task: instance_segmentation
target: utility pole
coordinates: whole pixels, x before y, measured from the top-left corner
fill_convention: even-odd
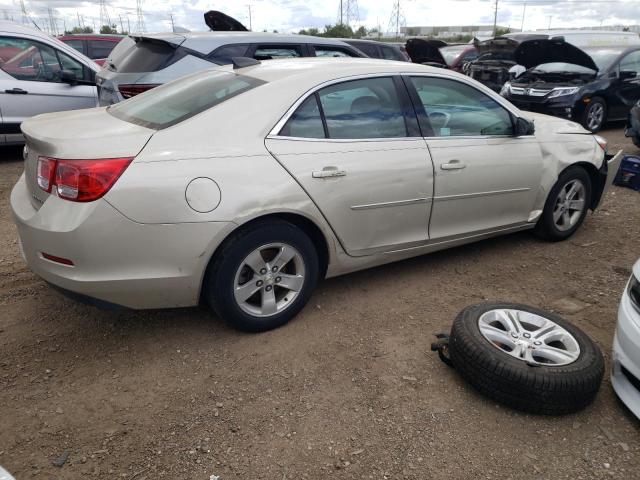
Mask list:
[[[496,35],[497,37],[497,24],[498,6],[498,0],[495,0],[494,22],[493,34],[495,38]]]
[[[128,13],[126,13],[127,17],[128,33],[131,33],[130,18]]]
[[[124,31],[124,30],[122,18],[121,14],[118,14],[119,18],[119,20],[121,28],[121,32],[123,35]]]
[[[527,3],[526,1],[524,2],[523,11],[521,27],[521,31],[524,31],[524,26],[526,10]]]
[[[170,17],[172,32],[176,33],[175,32],[175,26],[174,21],[173,14],[171,11],[169,15]]]
[[[145,32],[145,28],[144,17],[142,10],[142,0],[136,0],[137,25],[136,26],[137,32],[141,33]]]
[[[339,4],[338,25],[350,25],[359,22],[359,11],[358,7],[357,0],[340,0]]]
[[[100,0],[100,19],[101,29],[103,25],[108,25],[110,29],[111,27],[111,23],[106,4],[106,0]]]
[[[400,0],[396,0],[394,3],[393,10],[390,19],[388,29],[390,31],[395,31],[395,36],[398,40],[400,35],[400,30],[402,26],[406,26],[406,19],[405,19],[401,9]]]
[[[552,15],[550,15],[549,18],[549,23],[548,28],[550,31],[551,27],[552,19]]]
[[[340,0],[339,11],[339,19],[340,17],[339,25],[343,25],[343,0]]]
[[[249,26],[250,26],[249,30],[252,31],[252,15],[251,4],[248,4],[247,7],[248,7],[249,19]]]

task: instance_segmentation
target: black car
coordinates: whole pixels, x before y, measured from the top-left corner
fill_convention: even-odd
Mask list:
[[[636,146],[640,148],[640,99],[630,111],[628,117],[627,126],[625,132],[625,136],[631,137],[633,142]]]
[[[345,38],[340,40],[356,48],[370,58],[374,58],[401,61],[410,61],[408,56],[399,45],[386,43],[372,40],[354,39]]]
[[[523,41],[514,53],[514,61],[528,70],[502,87],[501,94],[520,109],[557,116],[576,121],[592,132],[599,131],[608,120],[626,120],[630,110],[640,98],[640,44],[632,47],[625,46],[578,48],[560,39]]]

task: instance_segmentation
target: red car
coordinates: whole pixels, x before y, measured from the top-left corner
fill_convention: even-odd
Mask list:
[[[104,34],[70,34],[59,37],[60,40],[93,60],[97,63],[102,66],[110,53],[117,44],[125,37],[124,35]]]

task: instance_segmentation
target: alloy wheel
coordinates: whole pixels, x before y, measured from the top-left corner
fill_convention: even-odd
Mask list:
[[[293,247],[284,243],[272,243],[259,247],[246,256],[240,265],[236,273],[234,283],[234,297],[241,310],[251,315],[261,317],[269,317],[282,312],[292,304],[300,292],[305,282],[305,267],[302,255]]]
[[[571,229],[578,223],[586,207],[586,188],[582,181],[578,179],[573,179],[565,184],[560,190],[557,196],[553,212],[553,221],[557,229],[563,232]]]
[[[558,366],[567,365],[576,361],[580,354],[580,348],[575,338],[567,330],[548,318],[522,310],[512,309],[497,309],[488,311],[480,316],[478,320],[478,326],[482,336],[495,347],[511,356],[527,363],[542,366]]]
[[[593,103],[589,108],[587,114],[587,125],[590,130],[594,131],[600,128],[604,120],[604,106],[600,103]]]

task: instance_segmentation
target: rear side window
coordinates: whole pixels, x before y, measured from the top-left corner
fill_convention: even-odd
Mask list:
[[[301,57],[303,56],[302,45],[258,45],[254,53],[253,57],[258,60],[265,60],[282,58]]]
[[[93,40],[89,42],[89,51],[91,59],[100,59],[107,58],[111,52],[118,42],[113,41],[99,40]]]
[[[317,100],[317,95],[315,94],[307,98],[293,114],[280,132],[280,136],[286,136],[302,138],[325,138],[325,133],[321,116]]]
[[[340,47],[324,46],[314,46],[315,53],[316,57],[355,57],[356,55],[352,52]]]
[[[123,102],[111,106],[106,110],[116,118],[145,127],[159,130],[172,126],[256,87],[267,82],[251,77],[239,75],[229,72],[205,72],[185,77],[172,83],[161,86]]]
[[[404,57],[402,56],[401,52],[392,47],[388,46],[381,46],[382,56],[382,58],[390,60],[395,60],[404,61]]]
[[[157,71],[164,68],[174,62],[185,56],[186,52],[182,49],[173,46],[166,42],[160,41],[150,41],[146,38],[136,42],[136,46],[128,51],[124,56],[118,59],[115,68],[118,73],[131,73],[150,72]]]
[[[366,55],[371,58],[380,58],[380,54],[378,50],[378,46],[373,44],[365,43],[359,43],[355,42],[351,44]]]
[[[248,45],[244,44],[245,45],[229,45],[223,46],[217,49],[211,54],[210,53],[209,58],[231,61],[229,60],[233,57],[242,57],[246,56]]]
[[[281,130],[280,135],[304,138],[325,138],[324,126],[328,138],[337,139],[396,138],[408,136],[404,115],[399,96],[392,78],[382,77],[348,81],[325,87],[309,98],[300,106]],[[320,103],[319,107],[316,98]]]

